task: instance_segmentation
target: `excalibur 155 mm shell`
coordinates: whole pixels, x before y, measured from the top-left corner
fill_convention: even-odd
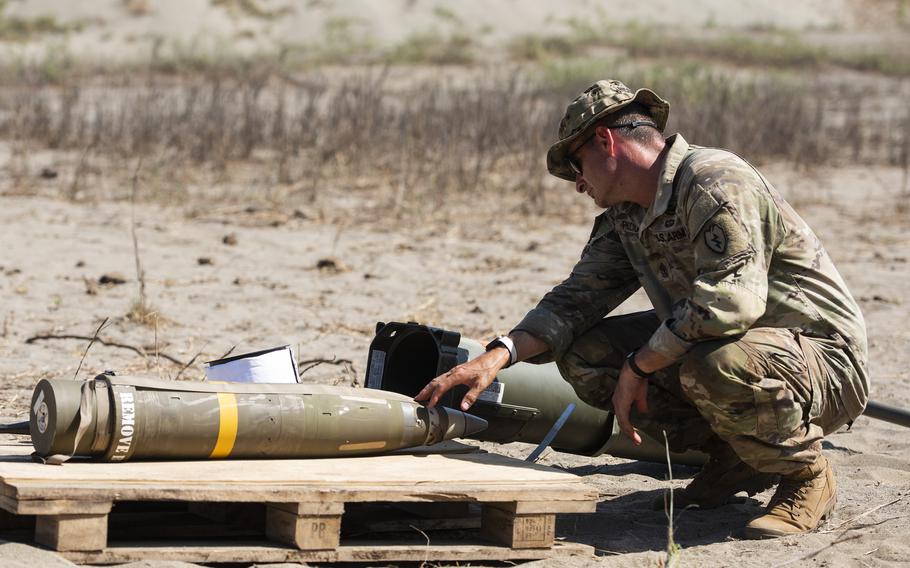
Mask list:
[[[38,383],[32,398],[29,429],[38,456],[94,456],[110,462],[141,458],[286,458],[351,456],[433,444],[445,440],[472,435],[486,427],[486,421],[460,411],[447,408],[428,409],[405,396],[377,390],[302,384],[258,384],[181,382],[101,375],[90,381],[43,380]]]

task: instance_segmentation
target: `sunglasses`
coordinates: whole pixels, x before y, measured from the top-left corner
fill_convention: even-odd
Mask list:
[[[570,152],[566,159],[573,172],[578,176],[584,175],[583,173],[580,159],[572,154],[582,148],[596,134],[596,129],[593,129],[572,152]],[[610,126],[606,127],[609,129],[627,128],[632,129],[642,126],[658,127],[653,121],[633,121],[629,123]]]

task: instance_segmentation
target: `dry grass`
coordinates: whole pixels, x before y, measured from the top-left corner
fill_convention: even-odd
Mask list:
[[[29,19],[5,15],[8,0],[0,0],[0,41],[12,41],[19,42],[31,40],[38,36],[58,34],[63,34],[69,31],[81,29],[81,24],[61,24],[54,18],[50,16],[43,16]]]
[[[771,32],[760,34],[730,33],[710,38],[676,37],[641,29],[631,33],[624,33],[608,43],[626,49],[631,57],[675,57],[684,56],[705,61],[715,60],[745,66],[761,67],[794,68],[802,71],[832,67],[902,77],[910,76],[910,54],[905,47],[887,46],[836,48],[805,43],[797,34],[789,32]]]
[[[412,34],[381,57],[385,62],[399,64],[466,65],[474,62],[476,58],[474,51],[474,42],[470,35],[461,33],[442,34],[438,32]]]
[[[294,11],[289,7],[285,6],[275,9],[267,9],[255,0],[211,0],[212,5],[220,6],[235,14],[242,15],[264,20],[275,20]]]
[[[248,168],[263,190],[250,194],[250,185],[238,189],[238,198],[286,207],[305,206],[328,193],[369,198],[387,214],[403,217],[441,211],[451,200],[480,200],[494,208],[504,200],[521,204],[523,213],[540,212],[549,206],[544,156],[555,135],[555,126],[568,100],[603,73],[603,61],[583,60],[531,70],[519,67],[486,73],[482,82],[435,75],[425,80],[394,80],[388,66],[366,67],[337,78],[314,72],[289,75],[276,65],[253,65],[237,68],[214,67],[199,77],[171,77],[149,72],[142,76],[72,79],[64,88],[48,87],[38,78],[30,85],[24,74],[13,87],[0,88],[0,138],[11,145],[6,167],[13,183],[30,184],[28,156],[38,148],[75,155],[69,198],[92,197],[90,187],[105,186],[87,175],[106,176],[104,165],[146,158],[146,177],[153,181],[145,199],[169,202],[191,199],[190,184],[205,171],[218,183],[235,179],[238,168]],[[890,101],[894,85],[883,81],[880,87],[806,76],[720,72],[695,65],[626,69],[618,74],[631,86],[649,85],[673,103],[669,131],[681,130],[690,141],[732,149],[754,161],[787,160],[804,167],[844,162],[907,166],[910,154],[910,109]],[[203,189],[200,196],[210,200],[228,198]]]
[[[148,303],[148,300],[144,298],[137,298],[131,305],[125,316],[127,320],[141,325],[156,328],[159,324],[160,319],[157,310]]]
[[[675,531],[674,524],[676,520],[674,517],[674,503],[672,483],[673,479],[672,466],[668,441],[666,431],[663,431],[664,442],[669,484],[666,498],[666,508],[665,512],[668,524],[667,527],[667,542],[666,555],[663,564],[666,568],[676,567],[681,564],[681,547],[675,540]]]
[[[508,47],[509,56],[515,60],[535,61],[564,59],[568,56],[580,56],[598,49],[609,48],[622,51],[629,58],[658,58],[673,62],[682,58],[697,59],[702,63],[713,62],[760,68],[797,69],[801,72],[838,68],[901,77],[910,76],[910,52],[904,44],[853,45],[837,47],[806,42],[800,34],[791,31],[775,30],[730,31],[724,32],[708,30],[702,34],[681,33],[677,30],[635,24],[620,26],[604,22],[568,20],[569,32],[522,36],[514,39]]]

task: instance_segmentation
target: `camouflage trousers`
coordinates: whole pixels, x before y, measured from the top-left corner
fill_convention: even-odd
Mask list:
[[[820,454],[822,437],[850,421],[839,395],[840,383],[853,368],[846,350],[834,339],[805,337],[792,330],[777,328],[755,328],[740,336],[699,343],[680,363],[660,371],[650,381],[648,392],[648,413],[638,413],[633,406],[631,419],[634,426],[657,440],[663,440],[662,432],[666,431],[671,451],[698,449],[710,452],[719,443],[728,443],[744,462],[762,472],[788,474],[814,462]],[[557,365],[564,379],[568,381],[582,400],[598,408],[610,409],[614,388],[627,353],[645,344],[661,322],[652,311],[606,318],[577,339]]]

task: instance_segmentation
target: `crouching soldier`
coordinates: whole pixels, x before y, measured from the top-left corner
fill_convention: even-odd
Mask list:
[[[709,453],[709,462],[675,498],[679,506],[718,507],[741,490],[752,494],[778,484],[764,514],[750,521],[742,533],[748,538],[764,538],[812,531],[835,508],[835,474],[821,451],[822,438],[862,414],[868,394],[866,331],[861,312],[815,233],[751,163],[728,151],[691,145],[679,134],[663,138],[670,105],[648,89],[633,90],[614,80],[595,83],[569,105],[559,127],[559,139],[547,154],[548,170],[605,209],[596,219],[590,238],[570,276],[548,293],[509,334],[491,342],[487,352],[433,380],[415,397],[432,405],[455,384],[470,387],[461,407],[466,411],[502,368],[521,360],[536,363],[556,361],[562,374],[585,403],[613,411],[623,432],[640,444],[635,427],[662,441],[665,431],[672,451],[696,449]],[[610,312],[643,286],[654,308],[644,313],[607,317]]]

